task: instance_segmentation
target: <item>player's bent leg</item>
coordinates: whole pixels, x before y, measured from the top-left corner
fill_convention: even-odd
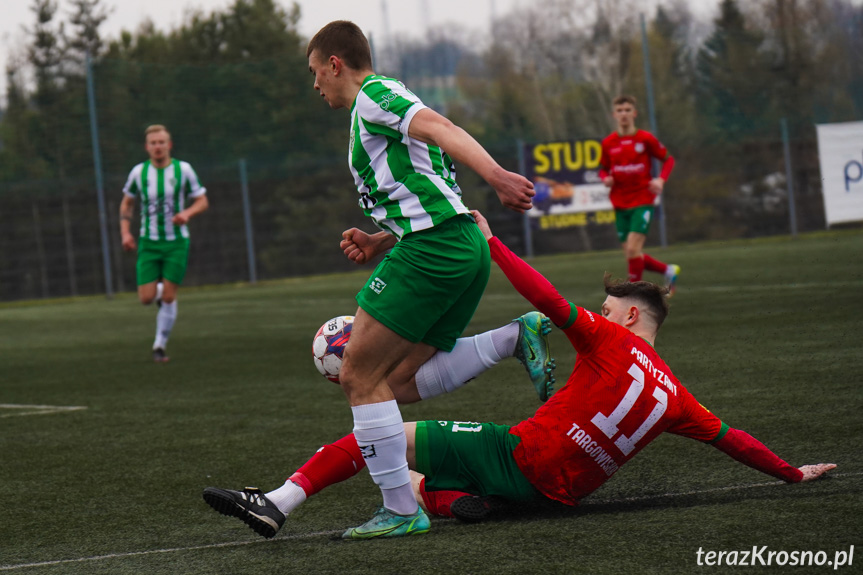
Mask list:
[[[345,352],[339,375],[340,384],[352,406],[391,401],[395,397],[387,384],[387,375],[392,372],[418,348],[426,345],[411,342],[397,334],[359,307],[356,313],[352,327],[350,345],[345,348]]]
[[[646,235],[641,233],[631,231],[627,236],[624,246],[624,251],[627,258],[642,258],[644,245],[646,241]]]
[[[157,296],[157,281],[153,281],[138,286],[137,292],[140,303],[148,305],[154,302]]]
[[[411,380],[402,384],[400,393],[395,391],[392,378],[388,379],[391,387],[400,403],[427,399],[454,392],[507,357],[514,357],[525,344],[522,334],[524,327],[523,323],[518,319],[499,328],[468,337],[459,338],[451,351],[447,352],[440,350],[419,367]],[[553,383],[553,376],[543,373],[541,386],[545,389],[549,382]],[[552,359],[545,367],[553,369],[554,364]],[[551,394],[552,389],[548,387],[546,393]]]
[[[179,285],[166,279],[159,285],[162,285],[161,302],[157,316],[157,326],[156,333],[153,345],[153,358],[155,362],[160,363],[168,362],[169,358],[166,352],[166,347],[176,321],[178,310],[177,296]]]
[[[628,280],[631,282],[641,281],[645,267],[643,252],[643,247],[646,239],[645,235],[637,232],[631,231],[628,235],[625,243],[623,247],[628,265]]]
[[[207,487],[203,493],[203,498],[212,508],[224,515],[235,517],[247,524],[250,528],[263,537],[270,538],[274,537],[284,523],[286,516],[265,496],[256,487],[248,487],[241,491],[237,491],[212,487]]]
[[[417,387],[416,373],[435,356],[441,352],[431,345],[418,343],[405,359],[396,366],[386,379],[389,386],[396,400],[400,404],[413,403],[424,399]]]
[[[553,392],[555,379],[553,373],[555,366],[554,360],[550,355],[548,340],[548,335],[551,331],[550,319],[540,312],[532,311],[514,320],[519,326],[519,332],[518,341],[515,348],[515,356],[526,369],[533,385],[541,401],[546,401]]]
[[[179,286],[178,284],[166,279],[162,283],[163,287],[161,295],[161,300],[165,303],[171,303],[176,300],[178,294]]]

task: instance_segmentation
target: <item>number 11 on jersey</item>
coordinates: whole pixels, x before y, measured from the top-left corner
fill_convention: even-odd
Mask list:
[[[599,412],[590,421],[598,428],[611,440],[619,432],[618,426],[634,406],[641,395],[645,385],[644,371],[634,363],[627,372],[633,377],[632,383],[623,398],[611,414],[607,416]],[[630,437],[620,434],[614,443],[625,456],[630,454],[634,449],[638,441],[644,437],[647,433],[660,419],[667,409],[667,393],[656,386],[652,395],[658,402],[646,419]]]

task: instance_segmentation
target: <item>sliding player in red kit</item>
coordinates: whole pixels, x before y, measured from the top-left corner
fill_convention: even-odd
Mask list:
[[[610,199],[615,211],[616,229],[628,263],[629,281],[640,281],[644,270],[663,274],[669,293],[673,295],[680,270],[679,266],[661,262],[644,253],[643,249],[654,213],[657,200],[674,166],[674,159],[656,137],[646,131],[637,129],[635,125],[637,114],[635,97],[630,96],[619,96],[613,100],[613,114],[618,129],[602,141],[602,152],[599,175],[605,185],[610,188]],[[658,177],[651,179],[651,161],[653,157],[663,162],[662,170]]]
[[[795,469],[746,432],[731,428],[700,404],[677,379],[653,347],[656,335],[668,311],[665,288],[646,282],[605,282],[607,297],[598,314],[572,304],[560,295],[551,283],[494,237],[482,215],[475,214],[490,244],[492,257],[516,289],[565,333],[578,353],[575,367],[566,384],[529,419],[514,426],[510,432],[522,438],[513,455],[521,470],[534,486],[547,497],[573,505],[597,488],[662,432],[677,434],[710,444],[742,463],[790,483],[811,479],[836,466],[829,463]]]
[[[429,513],[480,521],[494,511],[493,501],[530,502],[549,498],[573,506],[593,492],[662,432],[677,434],[709,444],[749,467],[790,483],[813,480],[837,466],[831,463],[792,467],[745,431],[731,428],[704,407],[683,386],[652,346],[668,310],[666,288],[646,282],[605,282],[607,297],[598,314],[566,301],[546,279],[493,236],[483,215],[472,212],[490,247],[491,256],[517,290],[566,334],[578,354],[575,367],[566,384],[540,407],[532,417],[513,426],[484,423],[434,420],[403,424],[407,438],[407,461],[414,474],[417,496]],[[359,449],[352,434],[323,447],[288,480],[297,497],[272,500],[254,487],[236,493],[237,507],[223,512],[241,519],[261,535],[274,537],[288,514],[312,494],[358,473],[369,455]]]

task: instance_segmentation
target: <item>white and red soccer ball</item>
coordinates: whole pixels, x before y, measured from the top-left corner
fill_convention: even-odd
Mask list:
[[[339,375],[346,346],[349,342],[354,316],[339,316],[329,320],[322,325],[315,335],[313,341],[313,350],[314,362],[319,372],[332,382],[339,384]]]

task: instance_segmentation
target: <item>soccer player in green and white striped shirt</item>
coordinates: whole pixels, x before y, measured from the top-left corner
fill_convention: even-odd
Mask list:
[[[532,207],[533,186],[525,177],[504,170],[469,134],[426,106],[399,81],[374,74],[369,45],[361,30],[351,22],[335,21],[322,28],[309,43],[307,54],[316,89],[332,109],[349,108],[351,118],[348,160],[359,194],[359,205],[382,231],[371,235],[355,228],[345,231],[340,245],[349,259],[361,264],[392,248],[357,296],[359,307],[339,377],[352,407],[355,436],[384,499],[383,510],[365,525],[348,530],[343,537],[356,539],[427,532],[428,521],[417,507],[408,472],[401,415],[390,387],[396,380],[411,380],[418,369],[440,350],[449,352],[471,319],[489,278],[490,260],[487,244],[464,204],[454,174],[453,159],[473,169],[495,189],[503,205],[521,213]]]
[[[189,246],[188,220],[209,208],[206,192],[189,163],[171,158],[172,141],[168,130],[162,125],[152,125],[145,130],[145,147],[150,159],[133,168],[123,189],[124,197],[120,206],[120,227],[123,247],[127,252],[138,248],[137,279],[139,300],[146,305],[156,301],[160,303],[157,315],[157,327],[153,350],[153,359],[157,362],[168,362],[165,349],[177,315],[177,291],[185,276]],[[131,223],[136,198],[141,201],[140,247],[131,231]]]
[[[534,311],[496,330],[467,338],[459,337],[470,321],[485,288],[490,272],[489,247],[464,203],[455,180],[453,160],[468,166],[490,183],[505,206],[522,213],[532,207],[533,184],[521,175],[504,170],[470,135],[427,107],[399,81],[374,74],[368,40],[352,22],[332,21],[311,39],[306,52],[316,89],[332,109],[350,109],[348,162],[359,193],[359,205],[382,231],[372,235],[355,228],[343,232],[341,247],[350,260],[362,264],[391,249],[356,296],[358,307],[339,376],[353,411],[354,435],[372,477],[381,490],[384,504],[371,520],[342,534],[345,539],[404,536],[428,532],[430,523],[413,494],[406,456],[407,439],[398,405],[453,391],[503,358],[515,355],[527,368],[532,382],[544,401],[553,381],[542,315]],[[203,498],[219,512],[239,518],[265,537],[274,536],[295,504],[305,498],[310,487],[294,475],[281,487],[265,494],[249,487],[243,492],[207,487]]]

